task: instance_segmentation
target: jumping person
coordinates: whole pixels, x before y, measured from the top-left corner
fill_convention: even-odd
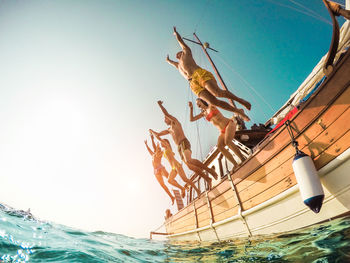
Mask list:
[[[156,133],[155,135],[160,142],[162,147],[164,148],[164,156],[169,162],[172,168],[171,173],[170,171],[168,182],[181,190],[183,199],[185,196],[185,188],[180,185],[175,179],[176,175],[179,174],[181,178],[186,184],[186,185],[190,185],[196,191],[198,196],[200,196],[200,192],[199,190],[192,181],[187,178],[183,169],[182,165],[175,159],[175,155],[173,151],[169,141],[165,139],[160,138]]]
[[[216,97],[226,98],[231,99],[240,103],[249,110],[251,109],[251,104],[243,99],[236,96],[229,91],[221,89],[218,85],[213,75],[209,72],[199,67],[194,60],[192,54],[191,49],[186,45],[184,41],[176,30],[176,27],[174,27],[174,34],[182,50],[176,54],[177,62],[170,60],[168,54],[166,61],[171,65],[178,69],[180,73],[183,77],[189,81],[192,91],[200,98],[204,100],[209,104],[213,105],[232,112],[236,113],[242,117],[244,121],[249,121],[249,117],[244,113],[243,109],[238,109],[232,106],[228,103],[224,101],[216,99]]]
[[[350,20],[350,10],[346,10],[342,8],[339,4],[331,1],[327,1],[330,8],[336,17],[337,16],[342,16],[349,20]]]
[[[152,162],[154,170],[154,174],[157,180],[161,186],[165,191],[171,199],[172,203],[173,206],[175,199],[175,198],[171,193],[168,188],[165,184],[163,178],[164,177],[169,179],[169,175],[165,168],[161,163],[161,161],[163,154],[159,145],[154,143],[154,138],[152,134],[151,136],[153,148],[153,152],[148,145],[146,139],[144,142],[148,151],[152,157]]]
[[[162,104],[162,101],[158,101],[158,104],[162,111],[165,116],[164,120],[167,125],[170,126],[168,129],[158,133],[150,129],[150,131],[160,137],[164,135],[170,134],[178,148],[178,151],[182,160],[187,164],[188,168],[196,173],[201,177],[206,180],[211,189],[211,183],[212,179],[208,177],[205,173],[201,172],[204,170],[210,173],[217,180],[218,176],[214,169],[209,168],[197,159],[192,158],[192,154],[190,142],[188,140],[185,135],[180,122],[173,116],[169,114]]]
[[[239,166],[236,161],[232,155],[225,147],[227,145],[236,155],[242,161],[244,161],[244,157],[236,145],[232,141],[235,135],[237,123],[235,117],[233,117],[230,119],[223,116],[222,114],[215,106],[209,105],[203,99],[197,98],[196,102],[197,106],[202,110],[197,116],[193,116],[193,107],[192,102],[189,102],[190,112],[190,122],[196,121],[204,117],[216,127],[220,130],[220,134],[218,138],[217,146],[221,153],[232,163],[233,163],[235,168]]]

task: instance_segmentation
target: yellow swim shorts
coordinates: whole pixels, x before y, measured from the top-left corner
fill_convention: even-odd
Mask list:
[[[204,86],[206,81],[211,80],[211,79],[215,80],[213,74],[206,70],[201,68],[199,68],[195,70],[191,77],[190,82],[190,86],[193,92],[198,96],[201,91],[205,90]]]

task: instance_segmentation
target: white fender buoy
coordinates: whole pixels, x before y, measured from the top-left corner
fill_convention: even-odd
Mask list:
[[[301,196],[304,202],[313,212],[317,213],[320,211],[324,197],[324,192],[319,178],[314,164],[311,157],[300,151],[297,151],[292,164],[295,176],[298,183]]]

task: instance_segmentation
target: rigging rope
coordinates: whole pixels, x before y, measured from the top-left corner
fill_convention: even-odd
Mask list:
[[[247,80],[246,80],[236,71],[222,58],[217,54],[214,55],[217,56],[223,64],[227,66],[241,81],[257,95],[270,109],[272,112],[273,114],[275,111],[275,109],[265,100],[263,96],[262,96],[249,84]],[[253,96],[252,96],[253,98],[255,97]]]
[[[299,9],[288,5],[282,4],[278,2],[274,2],[273,0],[265,0],[275,4],[284,7],[288,8],[295,11],[306,15],[314,18],[327,24],[332,26],[332,23],[323,17],[318,14],[316,16],[313,14],[311,14]]]
[[[288,0],[292,3],[294,3],[294,4],[299,6],[303,8],[311,13],[316,16],[320,18],[321,19],[326,19],[320,15],[320,14],[309,8],[308,8],[300,3],[297,2],[293,0]]]

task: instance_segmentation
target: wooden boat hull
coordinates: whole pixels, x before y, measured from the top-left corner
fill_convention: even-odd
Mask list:
[[[325,193],[325,198],[321,211],[317,215],[304,205],[300,196],[297,185],[291,188],[258,206],[244,212],[242,214],[244,221],[237,215],[226,219],[203,228],[176,234],[169,236],[172,240],[220,241],[240,237],[248,236],[249,234],[247,227],[248,226],[252,235],[256,235],[278,233],[297,229],[321,222],[349,212],[350,210],[350,185],[349,181],[350,161],[350,148],[344,153],[319,171],[319,174],[323,174],[321,178]],[[348,185],[343,183],[348,181]]]
[[[168,237],[173,240],[190,240],[213,241],[229,239],[242,236],[276,233],[297,229],[339,216],[350,211],[350,148],[350,51],[337,64],[333,72],[313,95],[301,105],[299,112],[291,120],[291,125],[295,133],[301,150],[312,157],[321,178],[325,193],[325,199],[320,214],[315,214],[303,204],[292,168],[292,161],[295,151],[290,142],[289,134],[285,128],[281,128],[260,143],[259,148],[235,173],[231,175],[232,181],[227,177],[209,192],[190,204],[167,221],[166,226]]]

